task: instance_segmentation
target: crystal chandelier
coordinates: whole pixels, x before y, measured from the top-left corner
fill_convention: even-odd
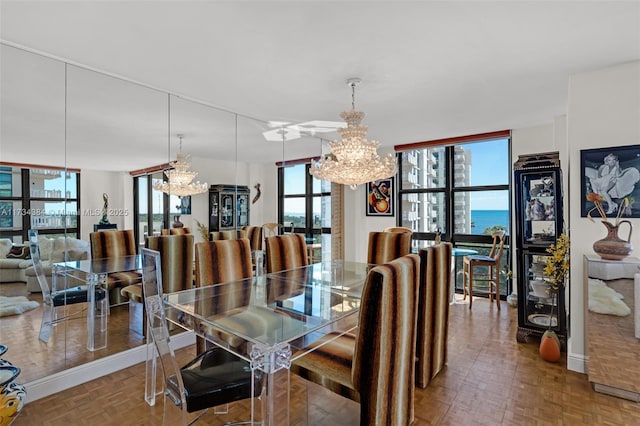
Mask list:
[[[355,111],[355,88],[361,81],[357,78],[347,79],[347,84],[352,88],[352,110],[343,112],[339,115],[348,125],[338,130],[343,140],[335,140],[329,143],[331,150],[330,154],[311,164],[310,174],[317,178],[337,183],[348,185],[354,190],[361,184],[387,178],[396,173],[396,162],[394,156],[390,153],[381,159],[377,152],[380,142],[366,140],[367,126],[360,124],[365,114],[359,111]]]
[[[156,182],[153,187],[155,189],[171,195],[175,195],[181,197],[202,193],[208,191],[208,186],[207,182],[201,183],[199,181],[193,182],[198,173],[190,170],[191,165],[190,156],[186,154],[182,153],[182,144],[183,134],[177,134],[180,141],[180,149],[176,161],[170,162],[171,169],[164,172],[168,180],[163,182]]]

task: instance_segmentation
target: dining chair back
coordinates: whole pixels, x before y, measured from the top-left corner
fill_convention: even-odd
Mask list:
[[[161,235],[176,235],[191,234],[191,231],[189,227],[182,227],[180,228],[161,229]]]
[[[421,388],[426,388],[429,383],[442,369],[447,361],[447,351],[451,281],[452,244],[447,242],[421,249],[419,253],[420,259],[420,285],[418,305],[418,320],[416,350],[416,385]]]
[[[143,272],[144,301],[148,327],[148,334],[156,349],[165,383],[163,418],[163,425],[184,425],[191,424],[202,416],[209,408],[260,395],[262,386],[262,373],[258,370],[251,370],[249,363],[224,349],[216,347],[198,356],[180,369],[174,351],[170,344],[170,336],[163,302],[162,265],[160,252],[144,248],[142,252]],[[200,412],[195,419],[190,418],[189,413]]]
[[[39,339],[45,342],[49,341],[54,325],[68,318],[64,316],[66,305],[88,302],[89,298],[87,285],[77,285],[81,282],[70,274],[65,273],[60,276],[52,273],[52,283],[49,282],[44,270],[40,253],[38,235],[38,231],[33,229],[28,231],[30,253],[33,266],[43,297],[43,314],[39,334]],[[108,293],[103,288],[95,288],[96,315],[102,328],[106,328],[106,317],[109,307]]]
[[[302,267],[308,265],[308,258],[307,247],[304,234],[288,234],[269,237],[265,239],[266,254],[265,252],[266,262],[266,267],[268,273]]]
[[[235,240],[241,237],[240,232],[241,231],[235,230],[229,230],[225,231],[216,231],[210,232],[210,241],[225,240]]]
[[[249,239],[250,243],[251,250],[262,250],[262,242],[263,228],[256,226],[243,226],[241,229],[241,237]]]
[[[243,238],[235,240],[219,240],[199,243],[195,244],[196,284],[197,288],[226,282],[242,280],[253,276],[250,243],[248,239]],[[251,297],[250,287],[247,291],[222,292],[214,297],[201,302],[200,308],[201,312],[225,312],[235,308],[248,305]],[[226,343],[233,347],[245,343],[240,339],[228,334],[215,330],[204,330],[203,332]],[[203,353],[209,345],[204,338],[198,336],[196,340],[197,353]],[[216,302],[216,306],[211,305]]]
[[[390,262],[373,268],[368,273],[361,296],[358,329],[357,335],[333,331],[312,344],[307,355],[298,358],[292,363],[291,371],[334,392],[360,403],[360,425],[410,425],[414,419],[416,321],[419,290],[419,257],[415,254],[408,254]]]
[[[463,257],[463,300],[469,293],[469,309],[471,309],[473,300],[473,290],[474,282],[479,282],[484,283],[488,291],[490,302],[495,297],[498,311],[501,307],[500,300],[500,271],[501,261],[503,254],[506,235],[504,231],[497,231],[492,234],[492,246],[489,255],[471,255]],[[476,272],[475,268],[481,268],[479,272]]]
[[[412,234],[401,232],[370,232],[369,237],[368,246],[367,263],[374,264],[383,264],[397,258],[411,253],[411,240]]]
[[[407,233],[412,234],[413,232],[414,231],[409,228],[405,227],[388,227],[384,229],[383,232],[392,232]]]
[[[93,232],[89,234],[91,247],[91,259],[98,259],[131,256],[136,254],[136,242],[133,231],[129,229],[127,230],[114,230]],[[121,289],[130,285],[141,283],[141,274],[136,271],[127,271],[108,274],[106,281],[110,302],[115,305],[124,303],[128,301],[120,292]]]

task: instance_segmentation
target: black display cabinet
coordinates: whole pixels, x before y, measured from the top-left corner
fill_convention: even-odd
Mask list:
[[[560,339],[564,348],[566,344],[566,319],[565,300],[563,288],[555,294],[544,291],[547,287],[544,273],[545,259],[549,254],[545,251],[563,233],[562,177],[558,152],[522,155],[514,165],[515,205],[518,309],[518,329],[516,338],[518,342],[527,342],[531,336],[539,338],[549,327],[549,323]]]
[[[210,186],[209,193],[209,232],[239,229],[243,226],[249,226],[249,197],[250,191],[247,186],[242,186],[218,184]]]

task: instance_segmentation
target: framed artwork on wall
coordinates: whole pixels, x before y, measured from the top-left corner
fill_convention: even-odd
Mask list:
[[[394,193],[394,177],[389,178],[366,183],[366,216],[394,216],[394,210],[395,200]]]
[[[588,213],[596,206],[586,198],[588,194],[597,193],[603,198],[602,207],[607,217],[614,218],[620,213],[620,217],[631,218],[640,218],[640,145],[625,146],[584,150],[580,150],[581,198],[581,217],[587,217]],[[598,219],[599,215],[593,210],[591,216]],[[624,201],[625,197],[629,202],[627,206]]]

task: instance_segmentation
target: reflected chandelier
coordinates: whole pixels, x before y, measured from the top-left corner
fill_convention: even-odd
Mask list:
[[[190,156],[182,152],[182,144],[183,134],[177,134],[180,141],[180,147],[176,161],[170,162],[171,169],[164,171],[167,181],[161,182],[156,182],[153,187],[155,189],[171,195],[175,195],[181,197],[202,193],[208,191],[208,186],[207,182],[201,183],[199,181],[193,182],[198,173],[190,170],[191,165]]]
[[[360,82],[360,78],[352,78],[347,80],[347,84],[352,88],[352,111],[342,111],[340,117],[347,122],[347,126],[337,129],[343,140],[335,140],[329,143],[331,150],[330,154],[311,164],[310,174],[317,178],[341,184],[349,185],[352,190],[356,189],[358,185],[390,177],[396,173],[396,162],[394,156],[390,153],[381,159],[377,152],[380,142],[366,140],[367,126],[361,124],[365,112],[355,111],[355,88]]]

